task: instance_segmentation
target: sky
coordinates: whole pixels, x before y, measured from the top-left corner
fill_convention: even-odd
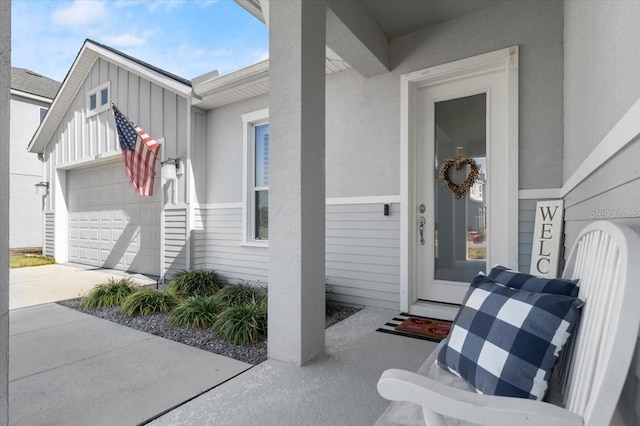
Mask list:
[[[71,67],[85,39],[90,39],[109,46],[184,78],[190,79],[217,69],[221,75],[268,58],[268,32],[265,25],[231,0],[12,0],[12,66],[25,68],[61,82]]]

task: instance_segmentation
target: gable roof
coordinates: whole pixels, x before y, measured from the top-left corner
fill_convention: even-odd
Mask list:
[[[38,96],[44,97],[50,99],[54,98],[61,84],[61,83],[27,69],[22,68],[12,67],[11,70],[11,88],[19,91]]]
[[[47,114],[37,130],[29,144],[28,149],[31,152],[41,153],[49,142],[54,133],[77,94],[98,58],[102,58],[130,72],[146,79],[182,97],[189,98],[192,94],[191,82],[185,79],[142,61],[108,46],[86,39],[55,97]]]

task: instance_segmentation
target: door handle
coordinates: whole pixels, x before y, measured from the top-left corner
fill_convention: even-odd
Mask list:
[[[420,240],[420,244],[424,246],[425,245],[425,241],[423,233],[424,231],[424,226],[426,222],[425,218],[422,215],[419,219],[419,230]]]

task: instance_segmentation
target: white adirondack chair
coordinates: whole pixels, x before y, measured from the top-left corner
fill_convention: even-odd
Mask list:
[[[436,365],[438,346],[424,364],[424,375],[396,369],[385,370],[378,382],[378,390],[381,396],[392,401],[406,401],[421,405],[425,423],[429,425],[463,424],[467,423],[491,426],[538,425],[547,426],[606,425],[610,423],[625,381],[638,337],[640,318],[640,237],[630,228],[604,221],[589,224],[580,234],[572,249],[562,278],[580,279],[579,297],[586,302],[573,347],[565,352],[550,385],[551,402],[477,394],[461,379]],[[405,408],[411,409],[414,405],[405,403]]]

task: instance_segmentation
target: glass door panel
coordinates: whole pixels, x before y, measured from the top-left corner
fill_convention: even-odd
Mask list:
[[[474,95],[435,103],[435,157],[434,178],[435,212],[434,247],[435,263],[434,280],[468,282],[480,271],[486,271],[486,249],[487,245],[485,188],[487,182],[486,147],[487,94]],[[459,155],[473,158],[480,170],[479,177],[471,188],[460,198],[456,198],[454,194],[439,178],[440,166],[448,159],[455,159]],[[461,185],[468,177],[471,167],[462,164],[460,170],[450,166],[448,176],[454,184]]]

